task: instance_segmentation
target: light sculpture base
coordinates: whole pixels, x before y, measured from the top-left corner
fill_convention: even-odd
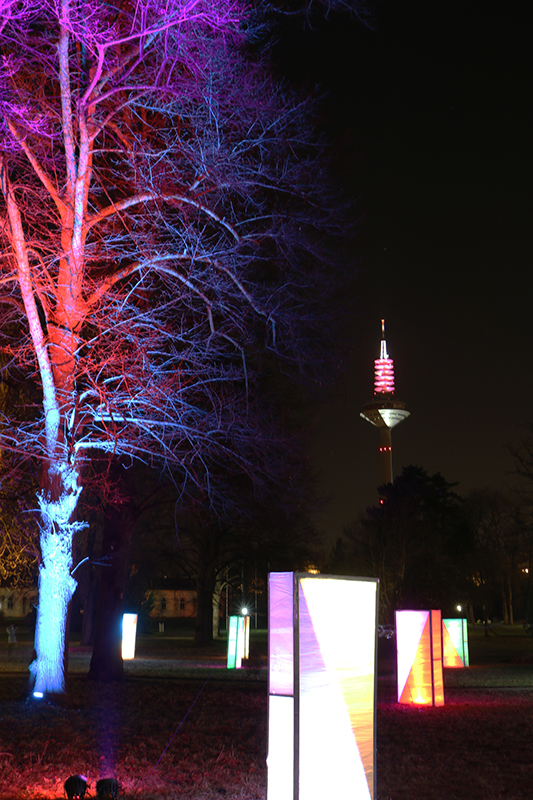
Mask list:
[[[417,611],[405,610],[396,612],[397,663],[398,675],[398,702],[403,704],[444,706],[444,696],[442,662],[441,612],[437,610],[427,611]]]
[[[267,800],[316,800],[320,798],[342,798],[346,800],[374,799],[375,795],[375,681],[378,584],[377,579],[349,578],[302,573],[271,573],[269,578],[269,696],[268,786]]]

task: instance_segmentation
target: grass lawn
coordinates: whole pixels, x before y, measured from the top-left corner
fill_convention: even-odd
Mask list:
[[[64,797],[63,783],[70,774],[83,773],[90,783],[88,794],[95,798],[95,783],[100,777],[117,776],[126,797],[153,800],[188,798],[192,800],[265,800],[266,788],[267,708],[265,661],[261,671],[226,671],[223,641],[204,651],[195,649],[188,632],[174,631],[140,637],[135,661],[126,663],[127,679],[123,684],[102,684],[86,681],[90,652],[73,641],[69,654],[69,701],[61,707],[24,700],[27,664],[31,655],[30,637],[22,628],[17,651],[8,658],[6,643],[0,645],[0,800],[19,800]],[[377,720],[377,800],[524,800],[532,797],[533,727],[533,640],[518,627],[511,629],[499,628],[486,639],[478,629],[470,632],[471,669],[445,671],[445,707],[436,709],[399,706],[396,701],[394,642],[380,641]],[[253,632],[253,644],[266,656],[265,632]]]

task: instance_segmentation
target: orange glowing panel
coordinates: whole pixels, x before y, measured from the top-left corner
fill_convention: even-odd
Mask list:
[[[444,704],[442,661],[441,612],[436,610],[430,611],[396,611],[397,662],[398,672],[398,702],[405,704],[440,706]]]
[[[460,668],[469,666],[469,656],[467,622],[466,619],[443,619],[442,624],[443,646],[443,667]]]
[[[250,615],[243,616],[244,621],[243,642],[242,646],[243,650],[242,658],[249,659],[250,651]]]

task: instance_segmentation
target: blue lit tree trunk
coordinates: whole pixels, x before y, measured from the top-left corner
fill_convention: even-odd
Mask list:
[[[49,490],[43,489],[38,497],[41,514],[41,563],[39,569],[39,602],[35,635],[36,658],[29,667],[33,676],[34,691],[43,693],[62,694],[65,690],[64,658],[68,643],[66,626],[70,601],[77,584],[72,575],[72,553],[73,537],[81,525],[72,521],[81,489],[75,469],[63,466],[55,469],[55,479],[51,483],[60,490],[55,500]]]

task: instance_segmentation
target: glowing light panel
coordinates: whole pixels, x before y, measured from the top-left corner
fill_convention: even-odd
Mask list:
[[[228,639],[227,646],[228,646],[227,653],[227,668],[232,669],[236,667],[237,657],[237,651],[238,629],[242,617],[234,616],[230,616],[229,621]]]
[[[430,611],[396,611],[398,702],[405,704],[442,706],[444,702],[442,659],[441,612],[436,610]]]
[[[239,645],[242,651],[242,659],[249,659],[250,627],[250,615],[246,615],[242,617],[243,621],[243,629],[242,644]]]
[[[269,578],[269,615],[268,626],[269,648],[269,694],[276,695],[294,696],[294,650],[293,607],[294,582],[293,573],[270,573]]]
[[[249,657],[250,616],[235,615],[229,618],[228,642],[227,655],[227,669],[241,668],[243,659]]]
[[[268,800],[294,800],[294,697],[270,694],[268,706],[268,755],[267,759],[268,773]]]
[[[130,613],[123,614],[122,627],[122,656],[123,660],[132,660],[135,656],[136,634],[138,614]]]
[[[273,626],[275,633],[269,637],[269,713],[268,799],[313,800],[331,796],[346,799],[374,798],[375,792],[375,689],[376,621],[378,582],[373,579],[344,578],[303,573],[274,573],[269,576],[269,629]],[[292,704],[294,708],[292,723],[294,748],[290,764],[276,737],[282,726],[290,724]],[[292,660],[292,682],[287,673]]]
[[[456,668],[469,667],[469,656],[467,619],[442,619],[443,648],[443,666],[446,667]]]

